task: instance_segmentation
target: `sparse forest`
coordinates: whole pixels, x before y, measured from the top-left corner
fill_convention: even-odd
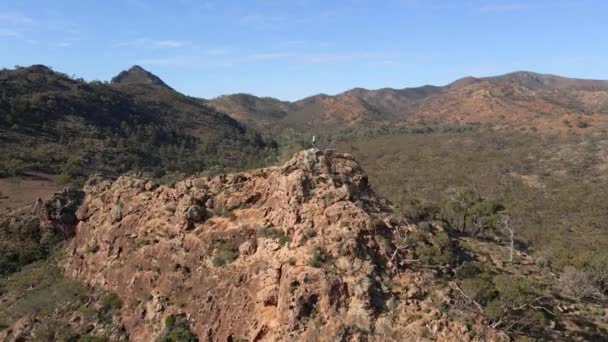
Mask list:
[[[218,113],[201,103],[168,89],[142,88],[137,95],[129,95],[108,84],[83,82],[52,71],[42,66],[0,71],[0,129],[2,133],[0,140],[4,152],[0,158],[0,176],[15,176],[30,172],[40,172],[51,175],[60,183],[80,183],[92,173],[116,175],[130,171],[143,172],[158,178],[165,176],[170,179],[197,172],[217,173],[260,166],[273,155],[275,143],[243,127],[228,116]],[[160,92],[163,100],[157,100]]]

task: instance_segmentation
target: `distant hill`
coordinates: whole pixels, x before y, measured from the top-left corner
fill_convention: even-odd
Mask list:
[[[150,172],[158,176],[172,172],[187,172],[232,170],[260,164],[271,152],[273,144],[265,141],[254,131],[245,127],[236,120],[210,107],[202,100],[186,96],[175,91],[156,76],[138,66],[122,72],[109,83],[90,82],[74,79],[40,64],[29,67],[0,71],[0,149],[5,152],[0,157],[0,176],[23,174],[33,172],[60,175],[63,181],[84,178],[92,172],[119,173],[135,170]]]
[[[275,154],[277,144],[262,136],[278,138],[284,146],[303,146],[307,144],[303,136],[312,132],[342,129],[373,130],[377,127],[399,127],[403,125],[482,125],[548,131],[581,131],[608,128],[608,81],[575,79],[523,71],[487,78],[466,77],[444,86],[424,86],[415,88],[370,90],[357,88],[335,95],[320,94],[293,102],[244,94],[227,95],[208,100],[187,96],[176,91],[152,73],[138,66],[121,72],[109,82],[87,82],[69,77],[42,65],[0,71],[0,147],[5,152],[0,157],[0,176],[36,173],[59,175],[62,181],[86,178],[91,172],[116,173],[137,170],[160,176],[177,172],[191,173],[201,171],[220,172],[261,165]]]
[[[415,88],[370,90],[357,88],[333,96],[321,94],[290,103],[268,98],[263,99],[264,105],[258,105],[263,100],[249,94],[247,105],[243,105],[239,95],[229,95],[211,100],[210,104],[247,124],[255,126],[269,113],[281,112],[274,122],[277,127],[305,128],[332,127],[353,127],[374,124],[402,124],[410,122],[429,122],[459,124],[489,124],[501,127],[534,127],[545,130],[582,129],[608,126],[608,96],[608,81],[578,79],[521,71],[500,76],[483,78],[467,77],[444,86],[424,86]]]
[[[210,104],[217,109],[244,123],[255,127],[262,128],[265,124],[272,125],[278,121],[285,118],[288,112],[293,111],[293,106],[291,103],[267,97],[258,97],[248,94],[234,94],[232,95],[222,96],[212,100]]]
[[[121,72],[111,80],[111,84],[128,85],[147,85],[159,87],[173,90],[167,85],[158,77],[139,66],[135,65],[129,69]]]

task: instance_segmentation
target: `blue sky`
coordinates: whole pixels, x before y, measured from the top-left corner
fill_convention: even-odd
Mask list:
[[[335,94],[354,87],[376,88],[387,87],[401,88],[426,84],[442,85],[464,76],[488,76],[519,70],[527,70],[585,78],[608,79],[608,1],[599,0],[246,0],[1,0],[0,5],[0,67],[11,68],[16,65],[45,64],[57,70],[91,80],[108,80],[123,69],[138,64],[156,74],[176,89],[190,95],[209,98],[224,94],[242,92],[293,100],[319,93]]]

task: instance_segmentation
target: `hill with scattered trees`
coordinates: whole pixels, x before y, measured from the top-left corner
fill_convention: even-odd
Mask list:
[[[146,172],[158,177],[173,173],[216,172],[246,168],[264,163],[276,147],[274,142],[263,139],[260,135],[226,115],[218,112],[200,100],[180,94],[167,86],[155,76],[138,67],[123,72],[110,83],[90,82],[72,78],[40,65],[0,71],[0,147],[4,152],[0,157],[0,176],[16,176],[34,172],[53,175],[63,182],[81,181],[94,172],[118,174],[130,171]]]

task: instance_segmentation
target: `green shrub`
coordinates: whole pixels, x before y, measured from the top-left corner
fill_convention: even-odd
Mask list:
[[[283,246],[292,240],[289,236],[285,235],[287,234],[283,230],[271,227],[262,227],[257,230],[256,235],[261,238],[267,238],[274,239],[278,242],[280,246]]]
[[[446,232],[436,229],[430,225],[419,224],[418,228],[415,232],[408,236],[406,240],[414,254],[414,257],[424,264],[431,265],[450,265],[456,263],[456,256],[459,252],[458,245],[456,241],[449,237]]]
[[[100,319],[104,321],[110,321],[113,315],[120,309],[122,305],[122,301],[116,294],[112,293],[106,293],[100,297],[99,302],[100,307],[99,312]]]
[[[492,275],[479,264],[471,263],[467,265],[457,271],[457,277],[464,277],[459,280],[460,287],[465,294],[480,305],[486,318],[493,323],[497,323],[499,327],[514,331],[525,331],[529,329],[536,329],[545,325],[546,321],[545,313],[550,309],[549,303],[545,302],[541,287],[532,281],[521,277],[507,274]]]
[[[324,258],[321,250],[317,247],[314,247],[312,251],[308,264],[309,264],[309,266],[317,268],[321,267],[324,261]]]
[[[19,175],[25,172],[27,168],[27,164],[18,159],[8,159],[10,160],[0,161],[0,177],[14,177]]]
[[[100,306],[98,314],[99,319],[105,322],[111,322],[112,318],[120,309],[122,305],[122,301],[116,294],[112,293],[106,293],[100,297],[98,304]]]
[[[78,342],[105,342],[109,341],[109,339],[105,337],[96,336],[88,334],[87,334],[80,336],[77,341]]]
[[[466,294],[477,302],[484,306],[494,299],[495,299],[497,295],[497,291],[495,287],[490,274],[482,273],[470,278],[466,278],[461,281],[461,287]]]
[[[86,250],[87,253],[95,253],[99,250],[99,246],[97,244],[93,244],[89,246],[88,246]]]
[[[33,262],[47,258],[61,239],[55,235],[52,229],[41,230],[39,219],[24,218],[23,220],[16,220],[12,222],[5,221],[0,223],[0,276],[4,276],[19,271],[24,266]]]
[[[165,327],[169,329],[171,329],[175,327],[176,322],[176,318],[174,315],[170,315],[165,318]]]
[[[400,214],[415,223],[435,219],[440,212],[440,208],[435,204],[429,201],[417,199],[412,199],[406,206],[400,209]]]
[[[52,178],[54,183],[58,185],[65,185],[70,184],[71,180],[72,182],[72,178],[69,174],[63,173],[55,175]]]
[[[235,250],[229,243],[225,242],[221,242],[215,247],[214,256],[212,260],[212,264],[216,267],[221,267],[226,265],[234,261],[238,257],[238,253]]]
[[[198,338],[190,329],[189,323],[185,315],[181,314],[182,315],[174,315],[168,316],[165,320],[165,328],[163,332],[156,342],[197,342]]]
[[[234,219],[235,217],[234,211],[224,206],[216,206],[213,211],[215,215],[222,217],[228,218],[230,219]]]
[[[2,293],[3,303],[0,307],[0,322],[7,323],[13,322],[22,317],[32,315],[43,317],[51,314],[60,308],[81,303],[86,297],[87,289],[79,283],[63,277],[62,271],[49,261],[38,261],[25,266],[21,270],[6,277],[0,277],[0,292]]]
[[[451,228],[461,232],[470,234],[479,237],[489,237],[501,234],[500,225],[500,214],[505,210],[504,206],[482,196],[476,189],[467,187],[462,187],[451,191],[447,194],[443,208],[441,210],[441,215],[445,221],[449,223]]]

